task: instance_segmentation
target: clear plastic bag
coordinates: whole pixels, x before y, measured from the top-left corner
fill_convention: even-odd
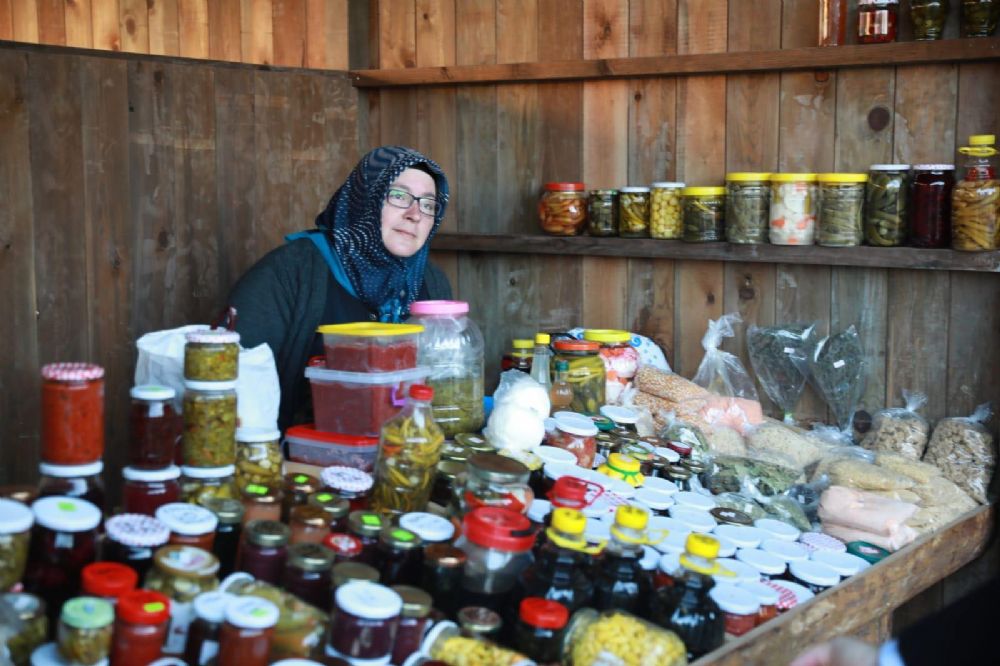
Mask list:
[[[821,494],[830,486],[830,481],[828,475],[822,474],[808,483],[796,484],[786,491],[786,495],[797,502],[802,509],[806,518],[811,524],[818,522],[818,511]]]
[[[926,448],[930,429],[928,422],[916,412],[928,401],[926,395],[918,392],[913,393],[903,390],[904,408],[889,408],[880,410],[873,415],[871,430],[867,433],[861,444],[864,448],[879,452],[896,453],[915,460],[920,460]]]
[[[727,456],[716,456],[703,478],[704,486],[714,494],[729,492],[744,493],[749,486],[765,496],[779,495],[789,489],[801,476],[800,471],[770,462],[743,457]]]
[[[850,432],[854,415],[864,389],[867,366],[857,331],[853,325],[844,331],[824,338],[816,346],[809,358],[809,369],[811,378],[833,412],[837,424],[842,431]]]
[[[993,415],[990,402],[978,406],[970,417],[945,418],[938,422],[931,437],[924,460],[939,467],[946,478],[952,481],[979,503],[985,504],[987,499],[986,493],[996,465],[996,457],[993,445],[993,436],[983,424]]]
[[[807,377],[807,368],[809,353],[813,343],[814,324],[799,323],[773,327],[750,326],[747,335],[747,345],[752,367],[761,386],[765,392],[781,409],[786,423],[793,423],[795,408],[803,393]]]
[[[709,446],[704,435],[699,427],[678,419],[673,412],[666,414],[665,423],[659,434],[659,438],[666,441],[676,442],[691,448],[691,457],[702,460],[709,452]]]
[[[876,453],[875,463],[880,466],[907,476],[922,484],[928,483],[932,478],[941,476],[941,470],[934,465],[919,460],[915,460],[905,455],[887,452]]]
[[[917,483],[910,477],[899,473],[858,459],[843,458],[830,464],[826,472],[833,484],[863,490],[887,490],[908,489],[914,487]]]
[[[751,498],[734,492],[724,492],[713,497],[718,507],[726,508],[740,511],[747,514],[754,520],[770,517],[769,515],[758,502]]]
[[[702,342],[705,354],[693,379],[694,383],[708,390],[710,394],[703,412],[704,419],[711,425],[727,425],[745,434],[750,427],[763,422],[763,416],[754,382],[737,356],[719,349],[725,338],[734,336],[733,326],[742,322],[738,314],[732,313],[710,321]]]
[[[494,406],[483,433],[492,445],[499,450],[526,451],[533,449],[542,441],[545,435],[544,419],[548,417],[550,409],[550,402],[548,391],[528,375],[516,370],[509,370],[501,374],[499,385],[494,396]]]
[[[790,463],[794,468],[803,469],[817,461],[821,455],[821,449],[809,439],[790,427],[779,422],[765,422],[752,430],[747,437],[749,455],[771,461],[772,456],[779,455]]]
[[[717,426],[704,433],[709,449],[713,454],[743,457],[747,457],[747,445],[742,435],[734,429],[723,426]]]

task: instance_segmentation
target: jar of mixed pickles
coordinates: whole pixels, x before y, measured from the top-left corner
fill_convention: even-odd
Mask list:
[[[79,597],[70,600],[63,605],[58,626],[57,639],[60,654],[71,663],[83,666],[93,666],[108,658],[110,653],[113,633],[114,610],[110,602],[93,597]]]
[[[657,239],[680,239],[682,235],[682,208],[681,193],[686,184],[680,182],[654,182],[651,187],[650,216],[650,237]]]
[[[618,204],[619,192],[614,189],[606,189],[602,190],[590,190],[588,204],[588,232],[590,236],[603,237],[617,236],[619,232]]]
[[[150,516],[155,515],[156,510],[163,505],[180,501],[181,495],[181,489],[179,481],[181,471],[177,466],[171,465],[162,469],[156,470],[142,469],[134,467],[126,467],[121,471],[125,482],[123,488],[123,510],[127,513],[144,514]]]
[[[683,240],[687,242],[709,242],[726,240],[725,211],[726,187],[710,186],[708,187],[685,187],[683,191],[684,199],[684,221]]]
[[[676,633],[648,622],[624,611],[615,609],[599,612],[589,608],[585,608],[574,613],[564,633],[562,648],[563,662],[575,666],[598,666],[605,663],[642,664],[656,664],[660,666],[679,666],[687,663],[685,645]]]
[[[32,511],[26,506],[11,499],[0,499],[0,591],[10,590],[23,576],[27,561],[31,529],[34,522]]]
[[[913,167],[913,177],[910,190],[910,204],[911,218],[909,242],[915,247],[930,248],[948,248],[951,236],[951,200],[954,183],[955,164],[918,164]]]
[[[915,39],[919,41],[941,39],[950,8],[949,0],[910,0],[910,17]]]
[[[726,240],[731,243],[744,244],[764,244],[768,242],[771,189],[769,173],[733,172],[726,175]]]
[[[281,431],[265,428],[237,428],[236,433],[236,450],[235,479],[237,489],[241,491],[250,483],[265,484],[277,484],[281,482],[283,458],[281,447]]]
[[[600,343],[593,341],[565,339],[554,341],[552,345],[555,352],[554,362],[565,361],[568,365],[568,374],[567,379],[573,391],[573,398],[569,410],[584,414],[596,414],[601,406],[606,403],[606,376],[604,362],[600,356]]]
[[[650,188],[644,187],[630,187],[621,188],[619,196],[619,237],[650,237]]]
[[[233,499],[239,496],[235,480],[236,467],[232,465],[217,467],[195,467],[185,466],[181,468],[180,486],[181,492],[181,501],[198,504],[203,504],[210,499]]]
[[[189,381],[210,382],[231,382],[236,380],[238,376],[239,343],[240,335],[234,331],[217,329],[195,331],[186,334],[184,361],[184,378]]]
[[[886,247],[902,245],[906,241],[908,218],[909,172],[910,166],[903,164],[877,164],[871,166],[866,190],[865,213],[865,239],[869,245]]]
[[[182,451],[185,465],[193,467],[217,467],[234,464],[236,453],[237,396],[234,382],[203,382],[185,381],[186,390],[183,401],[184,426]]]
[[[964,37],[988,37],[994,35],[1000,15],[1000,2],[996,0],[962,0],[962,31]]]
[[[129,448],[130,463],[132,467],[147,469],[160,469],[171,464],[176,456],[177,441],[180,435],[181,421],[174,408],[175,389],[157,385],[142,385],[131,388],[130,431],[131,442]]]
[[[545,184],[544,191],[538,206],[541,227],[544,233],[552,235],[570,236],[582,233],[587,221],[587,201],[585,185],[579,182],[551,182]]]
[[[827,173],[818,175],[820,190],[817,243],[822,246],[833,247],[848,247],[861,245],[863,238],[863,214],[865,199],[865,184],[869,178],[866,174],[854,173]]]
[[[781,245],[814,245],[817,210],[817,175],[812,173],[772,173],[771,178],[771,197],[769,231],[769,239],[772,244]]]
[[[7,638],[6,645],[9,656],[15,666],[27,666],[31,655],[34,650],[46,642],[48,635],[48,622],[45,603],[42,599],[32,594],[20,593],[0,594],[0,602],[7,604],[17,616],[21,624],[20,629],[14,634]]]

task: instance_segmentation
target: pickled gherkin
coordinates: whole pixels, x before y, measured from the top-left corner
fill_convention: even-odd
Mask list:
[[[820,191],[817,243],[822,246],[835,247],[848,247],[861,245],[863,237],[863,211],[865,199],[865,183],[868,178],[866,174],[831,173],[819,175]]]
[[[650,220],[650,189],[643,187],[625,187],[620,190],[619,201],[619,236],[624,237],[648,237]]]
[[[910,0],[910,15],[914,33],[914,39],[919,40],[936,40],[941,38],[950,8],[948,0]]]
[[[865,213],[865,239],[869,245],[886,247],[903,245],[908,232],[908,217],[909,165],[899,164],[880,164],[871,166],[866,190]]]
[[[726,239],[725,207],[726,187],[685,187],[683,191],[684,198],[683,235],[683,240],[687,242],[703,242],[722,241]]]
[[[483,399],[484,389],[482,375],[475,376],[449,377],[430,379],[425,382],[434,389],[433,412],[435,421],[444,433],[446,438],[454,438],[456,434],[477,431],[482,428],[484,419]]]
[[[992,36],[996,29],[998,20],[1000,16],[1000,0],[962,0],[962,13],[963,35],[967,37],[985,37]]]
[[[619,195],[617,190],[611,189],[607,190],[591,190],[589,194],[588,207],[588,235],[599,237],[617,236],[619,231],[618,216],[618,201]]]
[[[745,173],[739,172],[727,174],[726,211],[726,240],[732,243],[745,244],[763,244],[768,242],[770,202],[769,173]]]

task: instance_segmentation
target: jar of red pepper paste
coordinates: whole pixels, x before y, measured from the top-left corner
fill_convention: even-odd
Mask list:
[[[163,594],[148,590],[133,590],[119,597],[117,605],[111,659],[114,664],[149,664],[162,656],[162,652],[170,617],[170,599]]]
[[[41,426],[42,461],[56,465],[81,465],[101,460],[104,450],[104,369],[93,363],[49,363],[42,368]]]

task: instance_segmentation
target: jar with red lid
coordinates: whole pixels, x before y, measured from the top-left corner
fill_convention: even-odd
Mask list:
[[[194,600],[192,605],[194,617],[193,621],[190,625],[183,655],[186,664],[198,666],[207,666],[218,655],[219,647],[219,636],[222,625],[225,620],[225,609],[235,596],[225,592],[214,591],[199,594]]]
[[[213,549],[215,535],[218,524],[218,518],[210,511],[202,507],[184,503],[173,503],[161,506],[155,513],[155,518],[166,526],[171,531],[169,543],[175,545],[189,545],[197,547],[209,552]]]
[[[157,385],[141,385],[131,388],[129,464],[133,467],[143,469],[160,469],[172,464],[174,460],[183,425],[182,419],[174,408],[175,390],[169,387]]]
[[[133,568],[121,563],[109,561],[101,561],[89,564],[81,571],[81,590],[82,594],[102,598],[115,605],[121,596],[136,589],[140,581],[139,576]]]
[[[913,166],[914,175],[910,185],[910,242],[913,246],[925,248],[947,248],[951,237],[951,203],[955,166],[951,164],[918,164]]]
[[[778,591],[767,585],[760,583],[746,582],[748,583],[739,583],[738,587],[748,592],[752,595],[759,605],[758,615],[756,621],[756,627],[776,617],[778,613],[777,607],[780,597]]]
[[[430,594],[420,588],[406,585],[397,585],[390,588],[399,595],[403,603],[397,631],[394,642],[391,661],[392,664],[403,664],[410,656],[419,652],[423,638],[432,621],[429,617],[433,603]]]
[[[388,663],[393,648],[403,601],[399,594],[389,588],[379,584],[361,581],[353,581],[338,587],[334,596],[334,604],[326,647],[326,655],[351,660],[368,660],[363,663]]]
[[[595,341],[564,339],[554,341],[552,345],[555,352],[554,362],[565,361],[568,365],[568,380],[573,390],[573,399],[569,407],[571,411],[589,415],[597,414],[601,406],[605,404],[606,386],[606,375],[604,363],[599,354],[600,344]]]
[[[514,629],[513,647],[524,655],[538,663],[554,663],[559,661],[561,656],[562,633],[569,619],[569,610],[559,602],[538,597],[528,597],[521,601],[519,609],[519,619]]]
[[[242,490],[242,503],[244,508],[243,521],[244,525],[253,520],[264,520],[281,521],[282,503],[284,498],[284,494],[280,487],[273,486],[269,484],[249,484]]]
[[[267,599],[251,596],[236,598],[228,604],[225,611],[225,620],[220,631],[219,650],[216,666],[267,666],[275,629],[280,613],[278,607]]]
[[[331,608],[332,569],[334,562],[333,552],[323,546],[311,543],[300,543],[289,546],[287,565],[282,575],[281,586],[304,601],[328,613]]]
[[[105,525],[106,539],[104,545],[104,559],[131,567],[141,580],[153,564],[153,555],[156,549],[167,544],[170,536],[170,529],[158,520],[149,516],[140,514],[122,514],[109,518]]]
[[[161,469],[143,469],[135,467],[126,467],[121,471],[125,482],[123,486],[123,508],[125,512],[153,516],[162,505],[180,502],[181,490],[179,480],[181,472],[179,467],[172,464]]]
[[[355,561],[359,559],[363,552],[363,545],[359,538],[351,534],[340,532],[333,532],[324,539],[323,545],[334,554],[335,563]]]
[[[725,632],[733,636],[741,636],[750,631],[756,626],[760,606],[755,597],[749,592],[735,585],[715,585],[709,591],[709,596],[718,606],[723,613],[724,617]]]
[[[388,525],[381,531],[376,551],[374,566],[381,572],[381,582],[386,585],[414,585],[419,582],[422,560],[422,539],[411,531],[404,528]]]
[[[555,429],[552,433],[547,433],[546,444],[572,453],[575,457],[577,466],[592,470],[597,447],[596,440],[598,429],[591,419],[580,414],[561,412],[554,417]]]
[[[357,469],[341,466],[332,466],[324,469],[321,474],[321,480],[324,488],[339,497],[348,500],[352,512],[368,508],[370,493],[375,479],[370,473]]]
[[[896,41],[897,37],[899,6],[899,0],[858,0],[858,41],[862,44],[884,43]]]
[[[290,531],[287,525],[274,521],[251,521],[245,525],[243,544],[238,557],[237,570],[247,572],[258,580],[278,585],[286,565]]]
[[[455,544],[467,554],[462,579],[462,599],[465,604],[480,605],[491,608],[500,607],[500,602],[514,586],[520,573],[531,562],[531,551],[535,538],[530,522],[524,515],[508,509],[492,507],[482,507],[474,510],[465,516],[463,523],[463,535]]]
[[[587,195],[584,183],[576,182],[550,182],[545,184],[543,193],[540,199],[538,207],[541,228],[544,233],[552,235],[565,236],[580,235],[583,231],[587,222]]]
[[[325,515],[328,532],[344,532],[347,528],[347,517],[351,509],[350,504],[347,500],[327,491],[324,491],[311,495],[308,502],[308,506],[321,508]]]
[[[103,473],[104,465],[102,461],[97,461],[92,463],[77,465],[56,465],[44,462],[39,464],[39,470],[40,478],[37,493],[37,497],[60,496],[74,497],[85,500],[104,510],[106,501],[105,487],[103,480]]]
[[[42,367],[41,428],[41,460],[56,465],[81,465],[101,460],[104,452],[104,368],[93,364],[71,362],[48,364]]]
[[[170,600],[162,594],[147,590],[133,590],[121,596],[117,603],[111,659],[116,664],[149,664],[162,656],[162,652],[170,617]]]
[[[362,544],[362,553],[355,559],[367,564],[373,564],[377,556],[376,553],[379,536],[385,523],[377,513],[366,511],[354,511],[349,514],[348,520],[349,532],[357,538]]]

